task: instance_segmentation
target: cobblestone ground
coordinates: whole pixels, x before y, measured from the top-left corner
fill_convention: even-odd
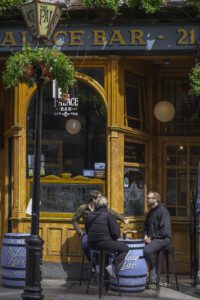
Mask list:
[[[83,282],[80,287],[78,281],[66,281],[62,279],[44,279],[42,283],[43,288],[44,300],[87,300],[98,299],[98,291],[96,285],[91,285],[88,296],[86,293],[86,282]],[[179,285],[180,291],[176,291],[175,286],[173,280],[170,286],[171,287],[167,288],[163,280],[161,280],[161,287],[159,291],[156,291],[155,286],[150,286],[150,289],[140,293],[122,294],[121,299],[126,300],[130,300],[134,298],[138,300],[146,299],[151,300],[156,298],[166,300],[176,300],[174,299],[183,300],[192,300],[200,299],[200,295],[195,293],[195,288],[191,286],[193,282],[187,277],[180,277],[179,280]],[[22,290],[11,289],[3,288],[1,284],[0,291],[0,300],[9,299],[16,300],[21,299]],[[118,293],[110,291],[106,294],[103,290],[102,300],[114,300],[118,297]]]

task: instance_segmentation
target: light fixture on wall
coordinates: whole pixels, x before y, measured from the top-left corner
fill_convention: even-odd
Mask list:
[[[71,134],[78,134],[80,132],[81,128],[81,124],[79,120],[75,118],[71,118],[67,120],[66,123],[66,131]]]
[[[161,100],[155,105],[154,110],[154,114],[157,120],[161,122],[168,122],[172,120],[175,114],[175,109],[172,103],[168,101],[164,100]],[[164,72],[165,70],[164,76],[164,80],[166,76],[165,77],[166,70],[166,66],[170,64],[170,62],[169,60],[165,60],[164,63]]]

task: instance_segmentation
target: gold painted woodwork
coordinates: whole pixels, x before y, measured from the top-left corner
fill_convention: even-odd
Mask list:
[[[174,141],[174,137],[167,137],[159,138],[158,124],[153,115],[153,107],[159,99],[159,79],[164,75],[162,71],[158,72],[162,68],[164,59],[170,58],[172,63],[167,72],[168,76],[187,76],[189,68],[193,63],[193,56],[183,56],[139,56],[123,57],[107,55],[107,57],[91,56],[70,57],[77,68],[76,78],[83,81],[99,93],[107,110],[107,172],[106,193],[110,202],[110,207],[123,214],[123,195],[124,157],[124,138],[129,138],[133,141],[138,140],[145,143],[147,147],[147,180],[146,192],[150,189],[158,189],[162,196],[166,193],[163,189],[165,179],[163,175],[163,153],[164,142]],[[1,98],[0,106],[3,110],[5,118],[4,135],[4,147],[0,152],[0,188],[1,238],[7,230],[8,218],[8,172],[7,168],[8,150],[8,139],[13,137],[13,149],[12,212],[13,231],[24,232],[30,232],[30,219],[25,213],[28,199],[26,173],[26,116],[29,103],[36,91],[36,87],[28,89],[26,85],[21,85],[17,88],[5,91],[0,83]],[[40,235],[45,241],[44,246],[43,259],[47,261],[62,262],[80,262],[81,255],[80,238],[76,233],[71,223],[71,215],[61,214],[49,214],[41,213],[40,226]],[[147,78],[148,98],[147,108],[148,128],[146,132],[124,126],[124,69],[127,69]],[[177,219],[172,221],[173,225],[173,241],[176,252],[177,268],[183,273],[189,271],[189,225],[188,220]],[[78,71],[78,67],[97,67],[104,67],[104,88],[92,78]],[[144,217],[132,217],[130,226],[138,230],[138,238],[143,238],[143,229]],[[176,137],[176,141],[187,141],[193,143],[198,142],[198,137]],[[181,67],[184,62],[185,68]]]

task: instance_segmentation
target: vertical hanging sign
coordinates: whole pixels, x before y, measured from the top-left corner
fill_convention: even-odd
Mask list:
[[[62,94],[59,88],[58,87],[56,80],[53,80],[52,85],[52,94],[54,101],[54,113],[53,111],[54,116],[62,116],[64,117],[73,116],[77,117],[78,115],[78,106],[79,102],[78,97],[73,96],[72,97],[70,93]]]

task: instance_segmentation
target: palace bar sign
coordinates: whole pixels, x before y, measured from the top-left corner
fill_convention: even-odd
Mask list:
[[[184,24],[185,25],[165,24],[159,25],[137,26],[115,25],[107,26],[107,27],[99,25],[65,25],[57,27],[52,36],[51,42],[50,46],[54,45],[58,47],[61,51],[66,52],[86,51],[89,52],[107,52],[123,52],[127,51],[136,52],[153,52],[168,51],[172,52],[183,51],[193,51],[196,47],[196,43],[200,42],[200,30],[198,25]],[[30,34],[23,28],[1,27],[0,32],[0,52],[8,52],[12,50],[18,51],[23,45],[30,42]]]

